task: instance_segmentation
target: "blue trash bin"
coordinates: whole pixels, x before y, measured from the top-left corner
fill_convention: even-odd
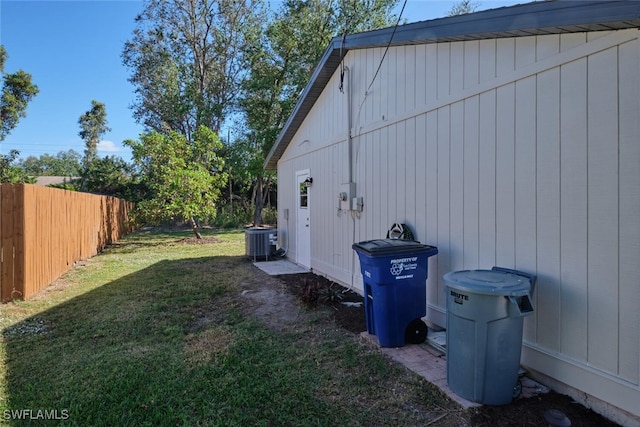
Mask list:
[[[367,332],[377,336],[379,343],[382,347],[402,347],[407,342],[422,342],[426,337],[426,326],[420,319],[426,315],[426,281],[428,273],[428,257],[438,254],[437,247],[424,245],[417,241],[394,239],[379,239],[356,243],[351,247],[358,253],[364,284],[364,297]]]

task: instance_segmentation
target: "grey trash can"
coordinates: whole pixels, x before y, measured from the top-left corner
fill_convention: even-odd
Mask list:
[[[535,276],[514,270],[496,267],[492,270],[466,270],[447,273],[443,276],[447,285],[447,379],[450,389],[462,397],[474,402],[490,405],[503,405],[511,403],[518,380],[522,342],[523,318],[533,312],[530,295],[535,284]]]

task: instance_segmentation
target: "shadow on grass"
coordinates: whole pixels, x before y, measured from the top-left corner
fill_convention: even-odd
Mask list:
[[[330,329],[320,318],[298,325],[290,331],[274,331],[247,313],[247,300],[241,293],[249,286],[257,292],[267,279],[242,256],[217,256],[161,261],[95,289],[4,329],[5,389],[6,401],[0,401],[0,413],[15,424],[39,423],[46,419],[72,425],[112,426],[117,425],[381,425],[416,424],[434,418],[434,406],[438,412],[447,404],[443,397],[432,393],[425,383],[397,367],[374,350],[358,344],[351,334]]]
[[[210,362],[217,357],[224,358],[233,343],[227,330],[243,321],[229,295],[233,295],[245,274],[247,259],[227,256],[162,261],[114,281],[4,329],[6,402],[0,402],[4,419],[24,418],[35,422],[51,418],[80,425],[173,425],[191,420],[201,420],[204,413],[214,421],[223,408],[212,408],[212,400],[217,393],[211,382],[219,379],[218,367]]]

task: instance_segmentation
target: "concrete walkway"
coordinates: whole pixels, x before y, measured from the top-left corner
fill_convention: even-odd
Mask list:
[[[385,347],[379,347],[377,337],[369,334],[366,331],[361,333],[361,337],[369,341],[380,348],[382,352],[438,387],[452,399],[461,405],[465,409],[482,405],[469,401],[455,394],[449,387],[447,383],[446,366],[446,357],[444,353],[427,343],[406,345],[402,347],[389,348]]]
[[[361,337],[369,341],[376,346],[378,346],[383,353],[412,371],[423,377],[428,381],[441,389],[449,397],[461,405],[464,409],[481,406],[479,403],[472,402],[457,395],[450,389],[447,382],[446,365],[446,356],[444,352],[436,348],[427,342],[420,344],[412,344],[401,347],[392,348],[380,347],[376,336],[369,334],[366,331],[361,333]],[[542,393],[546,393],[550,390],[543,385],[525,376],[521,377],[522,388],[521,395],[517,398],[528,398]]]
[[[253,265],[260,269],[271,276],[278,275],[308,273],[311,271],[290,261],[285,259],[280,259],[278,260],[270,261],[254,262]]]

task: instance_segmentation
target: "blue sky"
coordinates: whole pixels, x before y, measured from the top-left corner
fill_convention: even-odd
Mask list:
[[[125,139],[137,139],[143,128],[134,121],[129,106],[134,99],[134,88],[127,80],[130,72],[122,65],[121,54],[124,42],[131,37],[135,16],[142,11],[143,3],[138,0],[31,1],[27,0],[0,0],[0,42],[9,53],[4,72],[14,72],[21,68],[30,73],[41,91],[28,106],[27,115],[0,145],[0,153],[5,154],[14,148],[20,150],[22,159],[31,155],[52,154],[73,149],[82,154],[85,145],[79,136],[78,118],[92,107],[90,102],[94,99],[106,105],[108,124],[112,131],[104,135],[104,139],[99,146],[99,155],[116,155],[130,161],[130,152],[120,144]],[[410,23],[444,16],[455,2],[435,0],[409,0],[403,15]],[[527,2],[527,0],[518,1],[479,0],[480,10]]]

